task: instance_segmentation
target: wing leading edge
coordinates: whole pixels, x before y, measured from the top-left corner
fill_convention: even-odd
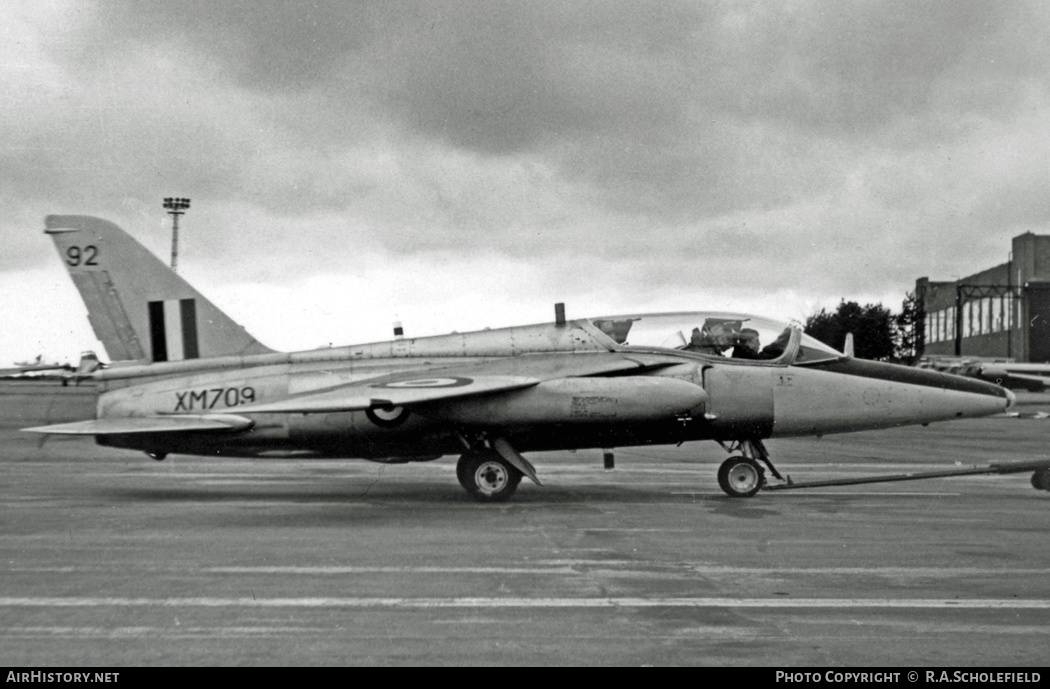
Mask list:
[[[355,411],[405,406],[482,394],[517,390],[535,386],[541,383],[540,379],[526,376],[496,375],[474,376],[470,377],[459,375],[436,375],[427,377],[400,377],[350,385],[315,393],[311,393],[276,402],[242,406],[237,409],[242,413],[321,413]]]
[[[235,415],[222,414],[206,415],[175,415],[120,418],[106,418],[22,429],[27,432],[62,435],[95,435],[148,434],[182,432],[236,432],[250,429],[254,423],[252,420]]]

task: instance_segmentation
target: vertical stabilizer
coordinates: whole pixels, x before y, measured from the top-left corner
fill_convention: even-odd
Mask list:
[[[108,221],[88,216],[51,216],[45,219],[46,228],[84,301],[93,330],[112,360],[170,361],[231,355],[261,354],[273,351],[260,343],[138,242],[116,225]]]

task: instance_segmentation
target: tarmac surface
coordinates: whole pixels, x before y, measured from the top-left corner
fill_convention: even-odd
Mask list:
[[[604,471],[600,451],[530,454],[546,486],[524,482],[510,503],[476,504],[457,485],[452,457],[428,463],[386,466],[359,461],[238,460],[174,456],[157,463],[138,453],[101,448],[86,440],[41,439],[12,430],[18,423],[57,422],[91,409],[87,391],[67,390],[61,401],[44,402],[21,390],[0,392],[0,657],[7,666],[268,665],[500,665],[1045,666],[1050,633],[1050,493],[1031,488],[1028,473],[761,493],[753,499],[729,499],[718,490],[714,474],[725,453],[714,443],[617,450],[615,471]],[[768,442],[775,463],[798,481],[986,465],[992,462],[1048,459],[1050,395],[1022,395],[1021,417],[999,417],[885,431]]]

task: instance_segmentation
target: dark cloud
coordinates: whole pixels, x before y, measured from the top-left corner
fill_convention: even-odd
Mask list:
[[[843,136],[861,134],[890,121],[926,108],[934,85],[971,49],[997,30],[1005,14],[1002,2],[933,2],[919,3],[899,1],[785,4],[763,6],[746,18],[738,31],[720,34],[721,39],[744,37],[744,42],[722,41],[718,51],[742,77],[738,112],[743,117],[759,116],[789,122]]]
[[[943,127],[930,127],[924,112],[949,120],[974,107],[959,92],[982,74],[975,99],[991,108],[1017,101],[1027,75],[1045,75],[1046,60],[1032,61],[1028,41],[1013,41],[1017,35],[1034,38],[1027,6],[994,2],[800,2],[775,4],[606,2],[560,3],[507,1],[420,3],[134,1],[105,4],[105,12],[84,22],[96,40],[72,43],[78,65],[104,69],[128,46],[175,40],[181,49],[211,57],[221,79],[282,102],[269,119],[278,130],[263,138],[284,138],[321,159],[312,172],[305,167],[293,194],[271,189],[243,190],[244,199],[298,212],[311,206],[338,209],[368,191],[359,179],[340,197],[321,177],[331,174],[324,161],[376,133],[368,121],[385,121],[408,138],[433,141],[485,156],[542,155],[561,176],[593,186],[596,201],[616,212],[676,223],[747,209],[762,210],[825,190],[843,171],[819,156],[830,138],[838,146],[907,144],[951,136]],[[175,92],[185,85],[166,83]]]
[[[185,0],[178,2],[163,0],[119,0],[102,4],[97,15],[84,14],[81,19],[85,34],[94,40],[78,42],[63,49],[80,63],[103,64],[108,51],[132,43],[145,44],[172,40],[188,42],[187,48],[209,54],[219,61],[231,81],[254,88],[271,91],[299,91],[324,83],[343,56],[359,50],[377,36],[376,17],[383,3],[355,2],[344,0],[306,0],[294,3],[275,1],[231,0],[220,2],[205,0]]]
[[[180,39],[217,60],[228,77],[243,88],[292,93],[321,86],[334,100],[368,100],[426,133],[444,138],[459,147],[491,153],[513,152],[558,140],[629,131],[640,141],[660,130],[690,127],[698,113],[729,113],[744,121],[763,119],[852,133],[926,107],[937,83],[961,63],[980,64],[987,73],[1016,78],[1019,70],[1039,74],[1026,38],[1036,38],[1029,5],[982,0],[927,2],[802,2],[751,5],[659,2],[362,2],[233,2],[128,0],[104,5],[104,14],[84,20],[96,40],[73,43],[76,58],[83,64],[106,64],[101,57],[125,44]]]

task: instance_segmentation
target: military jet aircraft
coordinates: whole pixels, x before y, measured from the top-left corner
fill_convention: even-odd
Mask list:
[[[960,369],[959,374],[968,376],[995,383],[1011,389],[1023,389],[1032,392],[1043,392],[1050,383],[1050,364],[1042,363],[1022,363],[976,362],[965,366]]]
[[[982,357],[976,356],[959,357],[935,355],[921,358],[918,366],[995,383],[1009,389],[1022,389],[1031,392],[1044,392],[1050,382],[1050,363],[1019,363],[1009,358]]]
[[[93,351],[86,351],[81,353],[81,358],[76,368],[68,364],[27,364],[23,362],[17,368],[5,369],[0,369],[0,378],[9,379],[34,379],[59,380],[64,387],[71,381],[77,382],[89,378],[102,365]]]
[[[483,502],[510,498],[523,476],[541,483],[525,451],[674,444],[697,440],[717,440],[731,455],[718,470],[718,484],[731,497],[751,497],[765,485],[768,474],[783,482],[763,443],[764,439],[874,429],[1001,413],[1013,403],[1013,394],[993,384],[938,372],[854,359],[804,334],[798,327],[750,315],[699,311],[567,319],[561,306],[549,323],[286,353],[265,347],[115,224],[89,216],[48,216],[45,225],[87,306],[90,322],[114,363],[91,374],[101,388],[95,419],[27,429],[32,432],[94,436],[100,445],[142,450],[158,461],[170,453],[259,457],[360,458],[383,462],[423,461],[458,453],[457,478],[465,490]]]

